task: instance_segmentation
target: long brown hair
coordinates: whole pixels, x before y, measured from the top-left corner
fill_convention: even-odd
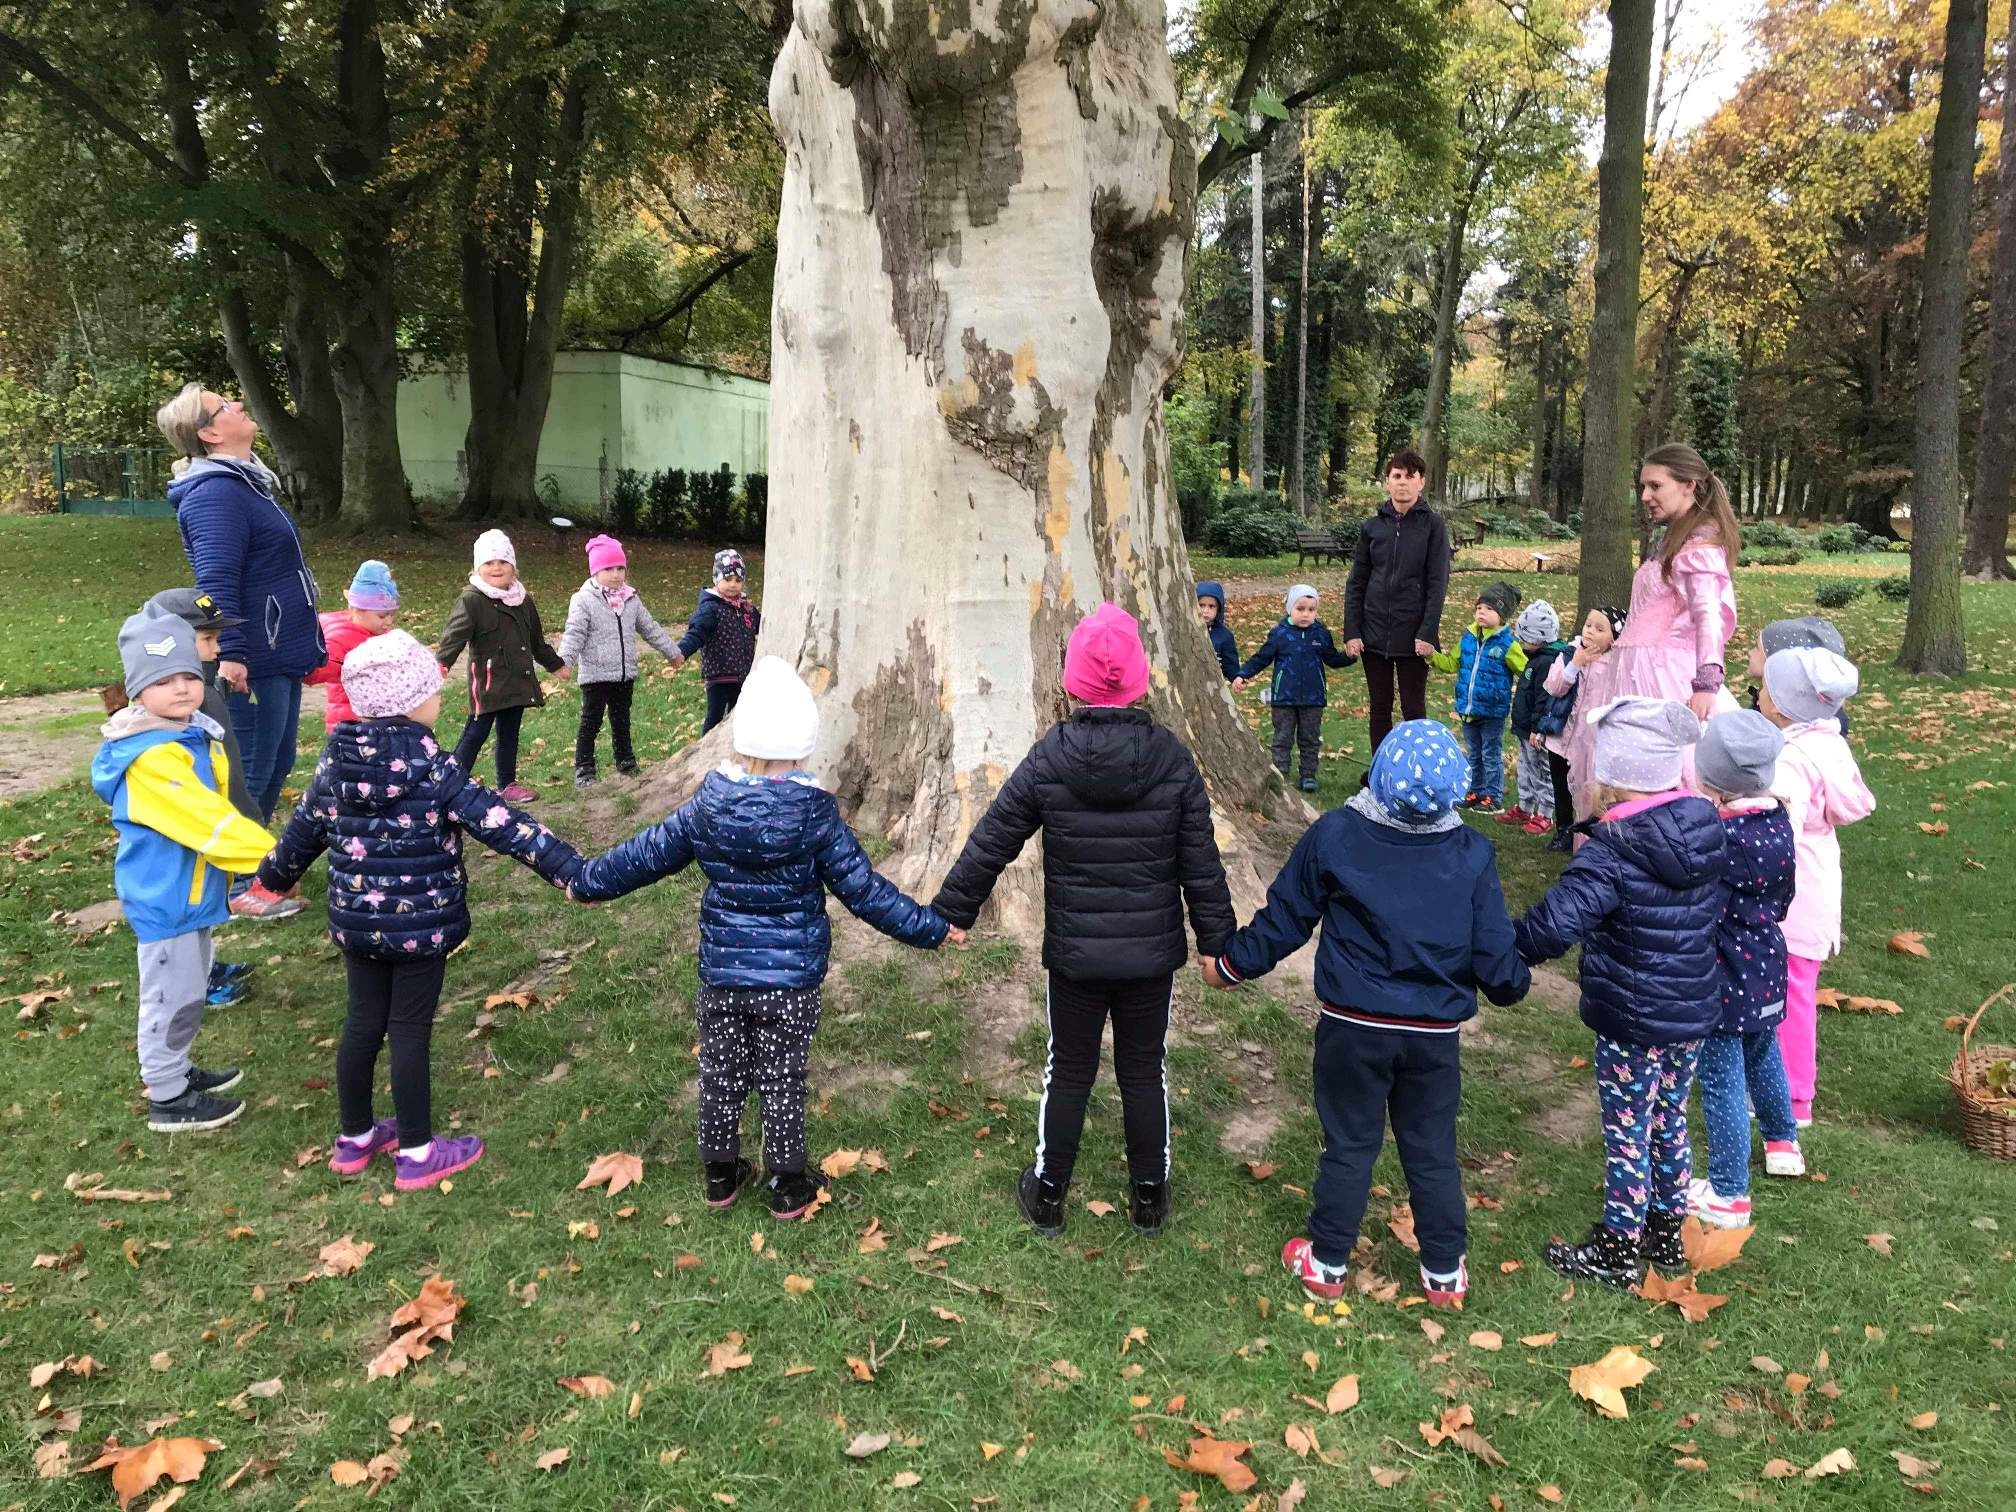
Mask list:
[[[1679,443],[1669,443],[1651,450],[1642,460],[1641,467],[1660,466],[1679,480],[1692,485],[1694,503],[1687,513],[1669,523],[1659,552],[1663,579],[1670,582],[1674,559],[1697,534],[1708,534],[1714,543],[1722,547],[1732,569],[1741,550],[1741,537],[1725,485],[1693,447]]]

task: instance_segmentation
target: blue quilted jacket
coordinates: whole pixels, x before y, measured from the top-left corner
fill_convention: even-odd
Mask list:
[[[1783,1018],[1787,988],[1787,947],[1781,926],[1795,891],[1796,843],[1789,817],[1781,805],[1726,814],[1728,902],[1717,931],[1717,946],[1722,972],[1722,1012],[1718,1032],[1742,1035],[1773,1027]]]
[[[1511,710],[1517,670],[1507,659],[1516,642],[1513,627],[1508,624],[1480,639],[1475,625],[1465,631],[1460,644],[1454,691],[1454,712],[1466,719],[1503,719]]]
[[[198,587],[211,596],[221,610],[246,622],[220,631],[221,660],[242,662],[251,678],[278,676],[300,678],[321,666],[328,657],[318,615],[317,589],[293,518],[277,498],[277,482],[264,466],[231,458],[208,457],[196,460],[168,487],[184,549]]]
[[[1284,615],[1251,657],[1237,669],[1237,675],[1250,680],[1272,663],[1274,667],[1270,697],[1271,704],[1294,707],[1327,705],[1327,667],[1351,667],[1356,659],[1337,648],[1331,631],[1319,620],[1298,628]]]
[[[1718,810],[1705,799],[1676,791],[1631,801],[1580,827],[1591,835],[1547,895],[1514,926],[1517,949],[1529,964],[1552,959],[1581,943],[1581,1018],[1596,1033],[1627,1044],[1656,1045],[1702,1039],[1717,1027],[1722,1011],[1722,977],[1716,938],[1728,895],[1725,832]]]
[[[542,825],[467,776],[426,726],[405,718],[343,722],[334,730],[281,839],[259,873],[261,883],[279,892],[293,886],[325,850],[330,864],[328,903],[331,940],[348,953],[384,960],[444,956],[468,936],[467,878],[462,855],[463,832],[530,867],[556,886],[566,886],[580,869],[579,855]]]
[[[821,983],[827,972],[830,936],[825,893],[829,889],[864,922],[906,944],[933,949],[946,937],[948,922],[928,906],[915,902],[875,871],[868,856],[839,813],[835,798],[801,773],[785,778],[755,778],[710,772],[695,797],[661,822],[584,865],[573,893],[587,902],[616,898],[678,872],[696,860],[709,882],[701,901],[699,974],[704,984],[720,988],[810,987]]]

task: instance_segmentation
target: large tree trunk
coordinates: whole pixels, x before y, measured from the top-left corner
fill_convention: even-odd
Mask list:
[[[331,373],[342,408],[342,505],[339,519],[345,528],[361,535],[386,530],[401,530],[413,524],[414,512],[398,436],[397,403],[400,372],[397,342],[397,321],[389,253],[379,282],[347,312],[348,322],[331,353]]]
[[[1438,501],[1446,498],[1446,442],[1444,436],[1444,417],[1451,378],[1458,308],[1463,281],[1463,259],[1471,201],[1467,194],[1458,198],[1450,210],[1441,256],[1436,319],[1429,378],[1422,420],[1422,447],[1428,471],[1427,486],[1430,497]]]
[[[272,446],[282,486],[305,521],[312,525],[335,521],[341,509],[343,418],[331,371],[328,342],[320,322],[319,302],[305,294],[290,268],[290,287],[282,329],[282,351],[288,379],[285,392],[273,382],[266,355],[265,336],[257,330],[250,304],[234,280],[219,295],[218,306],[226,353],[243,399]]]
[[[1251,290],[1250,337],[1252,350],[1249,394],[1247,468],[1252,489],[1263,490],[1266,486],[1265,340],[1267,331],[1264,214],[1264,151],[1257,151],[1251,157],[1250,253],[1249,268]]]
[[[1529,507],[1535,514],[1546,510],[1545,468],[1549,429],[1548,384],[1555,333],[1550,323],[1543,322],[1538,338],[1535,365],[1535,395],[1532,419],[1532,459],[1529,482]]]
[[[1316,513],[1307,485],[1307,463],[1311,225],[1311,171],[1307,117],[1301,139],[1302,175],[1300,280],[1298,289],[1296,398],[1290,456],[1290,499],[1297,512],[1306,517]]]
[[[2016,121],[2008,120],[2006,102],[1998,169],[1997,237],[1991,263],[1991,295],[1986,344],[1986,375],[1963,562],[1966,574],[1984,580],[2016,578],[2007,547],[2012,501],[2012,470],[2016,470],[2016,128]],[[2009,99],[2008,84],[2016,79],[2016,7],[2012,7],[2009,45],[2005,52],[2005,102]]]
[[[1646,114],[1654,26],[1652,0],[1611,0],[1611,45],[1605,89],[1604,139],[1599,164],[1599,218],[1589,356],[1583,393],[1582,528],[1578,591],[1582,611],[1595,604],[1628,602],[1632,570],[1631,407],[1642,232]]]
[[[1967,298],[1967,260],[1974,147],[1985,46],[1987,0],[1950,0],[1938,114],[1935,125],[1920,315],[1917,399],[1913,441],[1911,591],[1898,667],[1921,674],[1950,675],[1964,671],[1967,663],[1960,595],[1959,387]]]
[[[773,313],[772,431],[792,439],[774,460],[760,651],[790,660],[819,696],[822,729],[813,765],[860,827],[885,833],[898,849],[884,869],[907,889],[929,890],[1036,736],[1065,712],[1061,651],[1076,620],[1106,598],[1138,616],[1154,672],[1148,707],[1194,751],[1208,785],[1235,895],[1256,902],[1273,861],[1251,840],[1265,814],[1285,842],[1309,811],[1271,772],[1195,627],[1188,561],[1169,480],[1161,392],[1180,361],[1185,250],[1196,210],[1196,155],[1177,108],[1159,0],[1044,0],[1027,11],[1001,10],[985,33],[936,22],[919,6],[865,12],[832,0],[802,0],[772,78],[770,108],[786,152]],[[1005,924],[1026,936],[1040,921],[1040,874],[1030,856],[996,889]],[[668,798],[687,789],[728,749],[726,726],[670,763],[660,781]],[[906,591],[884,592],[890,562],[901,558]]]

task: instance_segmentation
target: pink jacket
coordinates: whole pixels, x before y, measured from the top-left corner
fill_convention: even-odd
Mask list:
[[[326,729],[332,733],[340,723],[356,718],[341,681],[341,671],[348,652],[372,637],[373,633],[356,625],[345,610],[326,611],[319,616],[329,656],[324,664],[304,678],[304,683],[327,685],[327,700],[325,714]]]
[[[1841,944],[1842,874],[1836,827],[1866,818],[1877,806],[1835,721],[1831,719],[1786,727],[1773,790],[1784,804],[1796,836],[1796,891],[1782,926],[1790,954],[1823,961],[1838,952]]]

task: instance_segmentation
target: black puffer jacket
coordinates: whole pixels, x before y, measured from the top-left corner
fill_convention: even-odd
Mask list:
[[[1179,740],[1140,709],[1086,708],[1039,738],[982,817],[932,906],[955,926],[970,927],[998,877],[1039,829],[1043,834],[1046,917],[1042,964],[1066,977],[1085,980],[1137,979],[1175,971],[1192,957],[1183,922],[1186,902],[1201,954],[1222,952],[1237,923],[1215,841],[1206,790],[1193,758]]]
[[[1517,949],[1529,964],[1559,957],[1578,941],[1581,945],[1581,1018],[1599,1035],[1628,1044],[1657,1045],[1702,1039],[1715,1030],[1722,1014],[1722,979],[1716,937],[1728,897],[1725,830],[1715,805],[1693,795],[1666,793],[1630,801],[1583,828],[1592,836],[1546,896],[1514,926]]]
[[[1403,517],[1388,500],[1361,524],[1345,595],[1343,641],[1362,640],[1367,650],[1392,657],[1414,656],[1416,639],[1440,647],[1439,631],[1448,584],[1451,549],[1445,521],[1425,504],[1416,504]]]

